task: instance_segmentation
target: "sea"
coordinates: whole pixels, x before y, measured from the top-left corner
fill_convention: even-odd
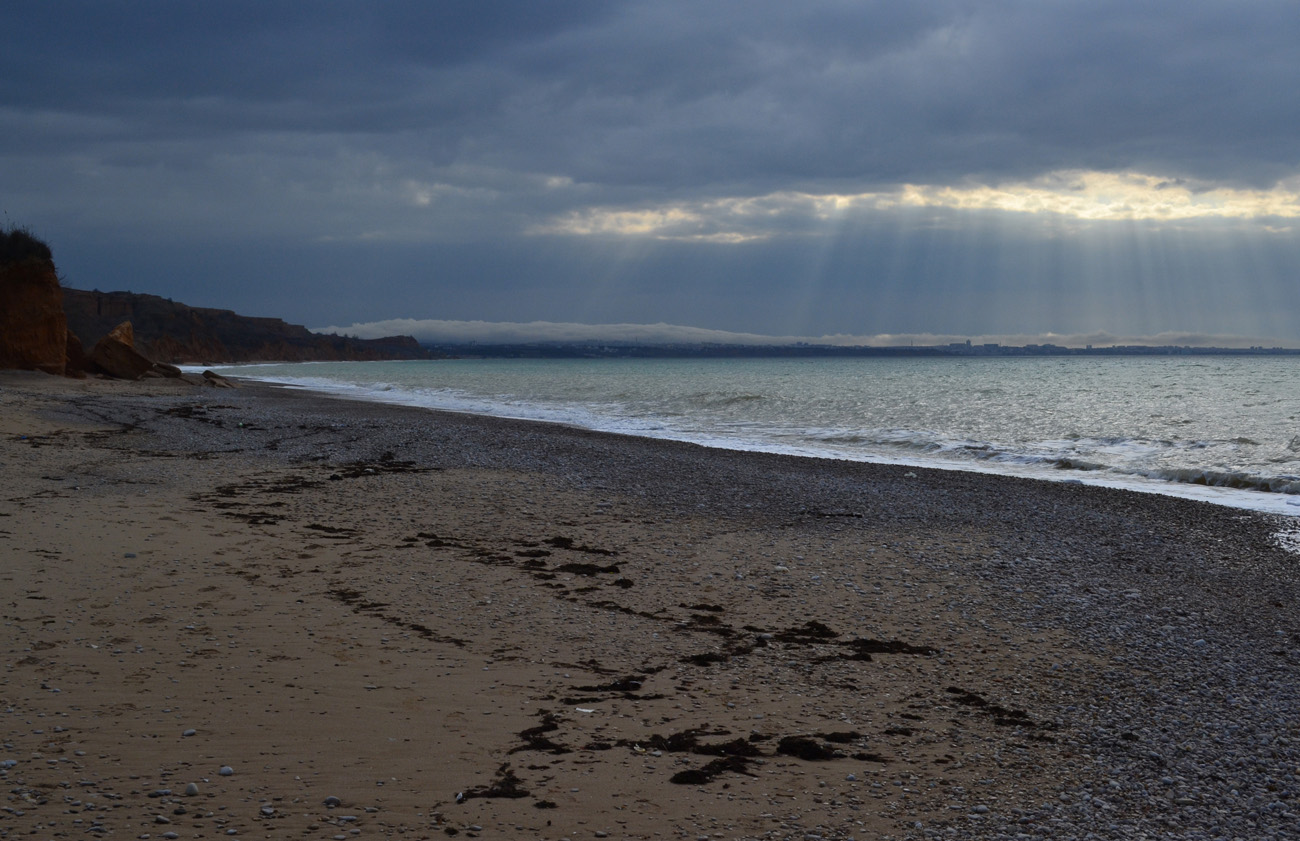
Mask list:
[[[1300,516],[1300,359],[1282,356],[1136,356],[1132,357],[765,359],[500,359],[239,365],[215,368],[220,373],[365,400],[450,411],[557,423],[614,433],[693,442],[710,447],[999,474],[1107,486],[1197,499],[1247,509]]]

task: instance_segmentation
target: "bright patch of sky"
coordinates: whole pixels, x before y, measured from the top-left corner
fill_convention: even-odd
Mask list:
[[[791,232],[790,219],[830,221],[858,210],[880,211],[903,207],[923,207],[970,211],[1003,211],[1011,213],[1050,214],[1090,221],[1228,219],[1285,220],[1300,216],[1300,178],[1266,189],[1231,188],[1130,172],[1115,173],[1074,171],[1047,173],[1032,180],[996,185],[903,185],[893,190],[844,195],[824,195],[784,192],[749,198],[727,198],[681,202],[641,209],[587,208],[571,211],[558,218],[530,227],[533,234],[643,236],[671,240],[688,240],[738,244]],[[1269,233],[1291,233],[1291,226],[1265,225]]]

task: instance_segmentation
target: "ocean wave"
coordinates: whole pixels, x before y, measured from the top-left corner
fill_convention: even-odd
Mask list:
[[[893,452],[960,462],[966,461],[1002,465],[1006,467],[1045,468],[1054,471],[1105,474],[1117,479],[1130,478],[1177,484],[1281,494],[1300,495],[1300,476],[1272,475],[1200,465],[1154,466],[1162,462],[1190,459],[1225,446],[1235,448],[1255,444],[1248,439],[1169,441],[1115,436],[1092,437],[1074,436],[1058,440],[1010,444],[986,441],[948,439],[934,432],[909,430],[834,431],[822,430],[808,437],[821,445],[885,454]]]
[[[769,399],[765,395],[748,393],[732,394],[713,392],[700,392],[688,395],[683,398],[688,403],[701,408],[721,408],[751,404]]]
[[[1158,470],[1140,474],[1149,478],[1172,482],[1221,488],[1293,495],[1300,494],[1300,477],[1288,476],[1264,476],[1246,472],[1193,468]]]

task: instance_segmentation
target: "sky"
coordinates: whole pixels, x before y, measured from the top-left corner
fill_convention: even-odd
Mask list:
[[[1281,2],[998,0],[955,2],[737,0],[386,2],[82,2],[7,0],[0,35],[0,224],[26,227],[49,242],[65,286],[147,293],[364,336],[407,331],[422,339],[624,337],[745,341],[773,337],[843,343],[974,340],[1300,345],[1300,3]]]

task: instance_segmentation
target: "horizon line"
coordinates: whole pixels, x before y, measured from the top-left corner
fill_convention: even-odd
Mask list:
[[[886,348],[969,346],[973,348],[998,346],[1005,347],[1057,346],[1068,349],[1145,348],[1158,347],[1239,350],[1259,349],[1300,350],[1300,339],[1201,331],[1164,331],[1148,334],[1123,334],[1100,330],[1085,332],[1021,332],[962,334],[928,332],[857,334],[836,333],[817,336],[774,335],[663,323],[646,324],[628,323],[594,324],[544,321],[510,322],[402,318],[309,328],[314,332],[347,335],[368,339],[407,335],[426,345],[531,345],[596,344],[636,346],[659,346],[702,345],[764,347]]]

